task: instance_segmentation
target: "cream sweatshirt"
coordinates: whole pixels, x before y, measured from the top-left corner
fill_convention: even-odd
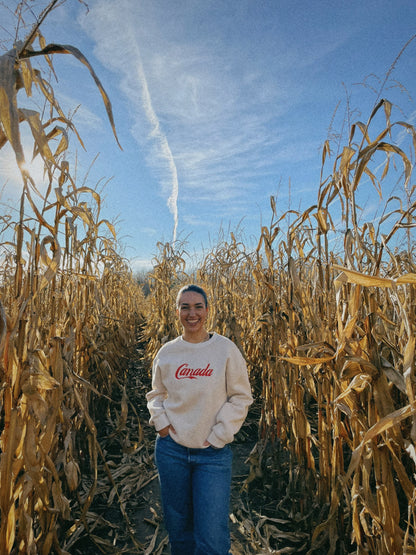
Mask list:
[[[231,442],[245,420],[249,406],[253,401],[245,360],[236,345],[226,337],[214,333],[208,341],[197,343],[186,342],[181,336],[165,344],[158,352],[153,363],[152,378],[152,390],[146,394],[150,416],[150,422],[157,431],[171,425],[175,431],[171,430],[170,435],[176,442],[189,448],[203,448],[206,440],[215,447],[220,448]]]

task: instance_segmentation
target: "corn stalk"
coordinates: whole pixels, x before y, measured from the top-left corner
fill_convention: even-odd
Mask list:
[[[104,456],[98,442],[94,417],[96,398],[111,400],[112,388],[124,381],[126,365],[125,353],[135,342],[143,297],[126,263],[118,254],[114,226],[100,217],[101,199],[95,191],[84,186],[78,187],[72,177],[68,163],[63,160],[68,144],[68,133],[77,133],[71,121],[64,115],[50,85],[32,65],[32,58],[43,57],[52,67],[51,54],[72,54],[87,67],[99,89],[115,134],[111,105],[104,89],[85,56],[77,48],[66,45],[46,44],[39,30],[39,21],[25,40],[0,57],[0,148],[9,142],[13,149],[22,175],[23,188],[17,222],[6,217],[6,231],[15,228],[14,237],[2,243],[2,267],[0,279],[0,380],[1,435],[0,440],[0,553],[9,554],[15,549],[27,553],[67,553],[64,544],[81,530],[89,531],[88,511],[96,492],[98,458]],[[48,181],[47,193],[43,197],[26,169],[19,128],[21,122],[27,122],[32,132],[35,156],[42,156]],[[50,110],[45,120],[41,114],[19,106],[16,93],[23,88],[28,97],[35,86]],[[40,23],[57,3],[52,1],[40,18]],[[82,474],[93,476],[85,490]],[[38,51],[33,45],[36,39],[40,42]]]

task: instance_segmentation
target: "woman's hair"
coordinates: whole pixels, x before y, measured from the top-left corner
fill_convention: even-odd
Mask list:
[[[177,295],[176,300],[176,307],[178,308],[179,306],[180,298],[183,293],[190,291],[190,292],[194,292],[199,294],[203,297],[206,309],[208,306],[208,302],[207,295],[204,289],[194,284],[188,284],[181,288]]]

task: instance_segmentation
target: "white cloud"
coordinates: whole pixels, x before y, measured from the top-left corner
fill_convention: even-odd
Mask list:
[[[152,259],[134,258],[133,258],[129,260],[130,267],[133,273],[133,275],[139,273],[139,274],[144,272],[144,273],[152,270],[153,266]]]
[[[218,206],[218,212],[223,212],[222,202],[247,213],[260,180],[274,175],[277,181],[282,174],[281,165],[292,161],[297,164],[308,163],[313,155],[318,158],[317,144],[294,133],[288,113],[308,95],[306,77],[299,80],[299,72],[317,72],[319,61],[340,45],[351,31],[346,30],[329,40],[324,28],[313,47],[306,52],[294,41],[289,45],[273,33],[231,37],[238,25],[222,29],[213,16],[216,9],[244,19],[244,6],[232,8],[214,3],[201,7],[201,2],[182,2],[173,6],[166,3],[100,0],[90,4],[90,14],[81,20],[85,30],[95,39],[94,52],[101,62],[120,75],[119,87],[131,105],[131,131],[140,148],[146,150],[148,162],[160,184],[161,190],[175,219],[175,231],[178,224],[177,206],[179,183],[181,207],[202,200]],[[260,48],[256,43],[256,35],[264,42]],[[270,192],[264,190],[265,199]]]
[[[173,228],[172,241],[176,240],[178,217],[177,201],[179,185],[175,160],[168,139],[153,104],[152,93],[149,89],[147,75],[143,66],[141,53],[136,37],[136,25],[126,4],[120,1],[116,6],[103,2],[93,7],[91,15],[93,21],[82,20],[87,29],[91,31],[96,41],[95,55],[104,63],[121,73],[120,87],[125,96],[129,99],[133,118],[131,130],[139,145],[148,149],[148,163],[154,170],[155,174],[159,180],[164,194],[167,198],[167,205],[173,216],[174,223]],[[119,37],[116,29],[119,24],[122,28],[123,38],[129,49],[127,57],[117,49]],[[120,14],[124,14],[124,19],[119,21]],[[90,28],[89,23],[94,23]]]
[[[161,160],[163,165],[167,164],[170,184],[170,195],[167,201],[167,205],[174,218],[174,227],[172,240],[176,241],[176,236],[178,221],[178,211],[177,204],[179,188],[176,164],[166,135],[161,128],[160,122],[158,117],[154,110],[151,97],[148,86],[146,76],[144,72],[140,54],[138,47],[136,45],[135,52],[135,61],[137,73],[137,79],[142,91],[143,101],[143,106],[146,116],[151,128],[148,137],[154,148],[156,158]]]

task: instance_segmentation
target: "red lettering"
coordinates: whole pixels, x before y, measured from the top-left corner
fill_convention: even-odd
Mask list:
[[[196,368],[194,369],[189,367],[186,362],[178,367],[175,373],[176,379],[183,379],[187,378],[192,379],[196,379],[199,377],[208,377],[212,375],[213,370],[210,366],[209,362],[205,368]]]

